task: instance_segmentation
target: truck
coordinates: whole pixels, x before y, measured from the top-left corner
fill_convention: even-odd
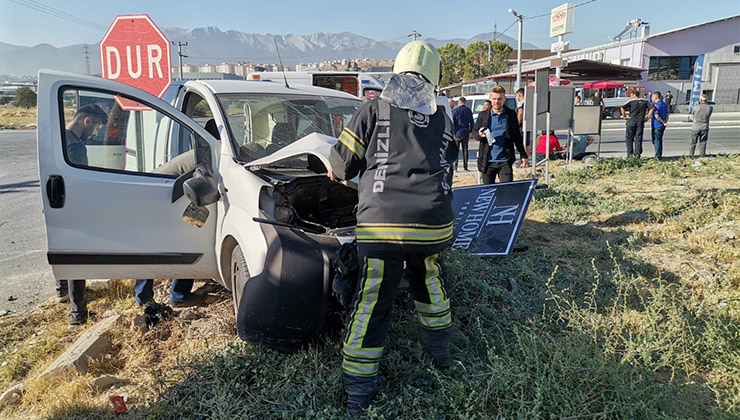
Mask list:
[[[620,107],[630,100],[630,93],[633,91],[637,91],[640,98],[645,96],[645,86],[627,86],[626,88],[625,97],[603,98],[604,106],[602,113],[602,119],[609,117],[613,119],[621,119],[621,114]]]
[[[369,73],[353,71],[293,71],[279,72],[271,71],[269,72],[254,72],[247,75],[247,80],[271,80],[277,82],[282,82],[287,81],[288,85],[295,84],[312,85],[346,92],[356,97],[363,98],[373,99],[378,96],[385,86],[385,83],[377,77]]]

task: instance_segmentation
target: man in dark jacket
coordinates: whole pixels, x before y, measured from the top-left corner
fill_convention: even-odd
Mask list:
[[[468,147],[470,134],[474,123],[472,112],[466,105],[466,98],[461,96],[458,100],[458,105],[452,112],[455,135],[455,140],[462,150],[463,158],[463,167],[466,172],[468,169]]]
[[[435,47],[424,41],[414,41],[403,47],[396,58],[392,76],[378,99],[368,101],[358,109],[342,132],[330,155],[331,169],[328,174],[332,179],[347,180],[359,175],[357,223],[356,233],[360,271],[359,283],[350,308],[343,344],[343,377],[350,415],[359,416],[380,389],[382,382],[378,377],[380,360],[383,354],[395,292],[405,271],[418,316],[421,345],[436,367],[443,369],[449,365],[449,349],[451,333],[450,301],[445,289],[440,267],[440,252],[452,244],[452,167],[459,153],[452,132],[452,122],[443,109],[436,105],[435,84],[439,83],[441,59]]]
[[[494,184],[497,175],[500,182],[513,182],[513,165],[516,160],[514,146],[519,151],[521,158],[521,168],[527,167],[528,156],[522,141],[522,136],[519,126],[516,112],[504,106],[506,96],[504,87],[496,86],[491,91],[490,99],[492,104],[491,110],[486,113],[480,113],[473,129],[473,137],[480,142],[477,162],[484,184]]]

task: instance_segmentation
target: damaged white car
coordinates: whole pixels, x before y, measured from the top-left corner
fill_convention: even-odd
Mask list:
[[[326,178],[329,150],[361,101],[347,93],[309,86],[292,86],[266,81],[191,81],[174,83],[161,100],[132,87],[104,79],[50,71],[39,72],[38,121],[38,154],[48,245],[48,258],[56,278],[212,278],[233,292],[238,334],[242,339],[284,349],[300,346],[322,332],[331,298],[332,256],[341,244],[354,238],[357,193],[351,186],[335,183]],[[100,131],[79,129],[76,120],[101,110],[106,118],[93,115],[89,122],[100,120]],[[73,142],[84,142],[85,160],[70,151]]]

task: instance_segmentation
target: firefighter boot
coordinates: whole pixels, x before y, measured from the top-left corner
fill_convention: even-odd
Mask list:
[[[450,352],[451,328],[433,330],[421,327],[420,330],[420,341],[425,352],[432,360],[433,365],[440,370],[446,370],[450,365]]]
[[[387,388],[387,384],[380,376],[366,377],[362,377],[354,376],[343,373],[343,379],[348,399],[348,410],[349,414],[355,417],[360,416],[369,405],[372,399],[380,392]]]

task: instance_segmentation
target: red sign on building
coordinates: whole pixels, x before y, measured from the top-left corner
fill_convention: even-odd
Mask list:
[[[147,14],[139,15],[120,15],[116,17],[101,41],[100,45],[101,77],[124,83],[140,89],[158,97],[162,96],[172,82],[171,74],[170,43]],[[136,102],[122,98],[116,97],[116,100],[124,110],[148,110],[149,108]]]

